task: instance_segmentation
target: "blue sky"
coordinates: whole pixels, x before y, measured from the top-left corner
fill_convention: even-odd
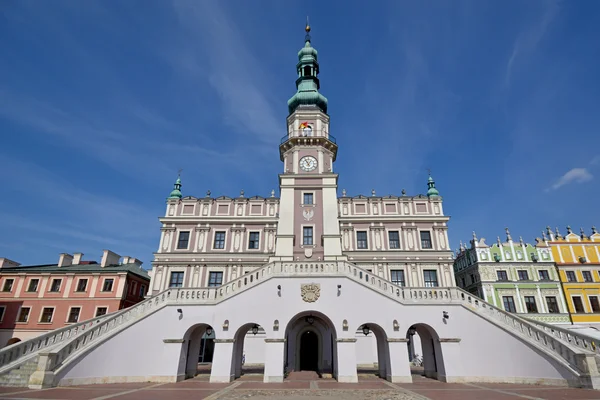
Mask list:
[[[202,196],[210,189],[213,195],[267,195],[278,186],[278,142],[285,132],[286,101],[294,92],[296,53],[303,44],[305,15],[310,15],[314,45],[319,51],[321,92],[328,97],[332,132],[340,145],[336,168],[340,184],[351,196],[376,190],[378,195],[426,192],[427,167],[431,169],[450,216],[450,238],[454,249],[474,231],[491,242],[509,226],[513,236],[532,241],[546,225],[587,229],[600,223],[597,180],[600,173],[600,79],[599,3],[595,1],[381,1],[377,2],[189,1],[10,1],[0,5],[0,133],[0,186],[0,255],[25,264],[57,262],[59,252],[84,252],[87,259],[100,259],[103,248],[142,259],[148,268],[160,237],[158,217],[164,214],[166,198],[181,167],[184,195]]]

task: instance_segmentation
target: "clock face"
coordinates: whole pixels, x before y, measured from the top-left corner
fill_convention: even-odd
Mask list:
[[[299,164],[301,169],[308,172],[315,170],[317,166],[317,161],[314,157],[310,156],[306,156],[301,159]]]

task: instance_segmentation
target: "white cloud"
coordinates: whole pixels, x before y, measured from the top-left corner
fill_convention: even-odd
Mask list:
[[[506,67],[505,83],[509,85],[511,78],[512,70],[517,59],[523,55],[528,53],[534,50],[547,32],[548,28],[555,18],[559,10],[559,0],[551,0],[546,3],[548,4],[544,10],[540,22],[532,26],[519,34],[513,46],[512,52]]]
[[[556,190],[565,185],[572,183],[583,183],[589,181],[593,179],[593,175],[585,168],[573,168],[567,172],[556,181],[547,191],[552,190]]]

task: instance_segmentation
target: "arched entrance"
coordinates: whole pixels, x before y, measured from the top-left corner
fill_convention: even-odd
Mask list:
[[[318,371],[319,349],[319,337],[315,331],[311,330],[306,330],[300,337],[300,347],[299,356],[300,370],[305,371]]]
[[[359,325],[358,334],[362,335],[368,340],[372,340],[374,335],[376,341],[377,355],[377,375],[381,378],[391,380],[391,367],[389,346],[387,334],[383,328],[377,324],[373,323],[367,323],[360,326]]]
[[[194,377],[199,374],[210,374],[212,365],[212,349],[214,349],[214,344],[215,334],[213,328],[209,325],[203,323],[194,325],[184,334],[182,350],[182,359],[184,363],[180,365],[178,374],[185,374],[186,379]],[[210,354],[210,357],[206,357]]]
[[[265,338],[265,331],[259,324],[252,322],[243,325],[237,330],[234,338],[233,361],[233,368],[234,378],[236,379],[240,377],[245,373],[249,373],[262,374],[264,371],[264,363],[259,366],[255,365],[249,368],[247,367],[245,352],[244,350],[245,342],[248,336],[261,338]]]
[[[337,377],[337,369],[335,361],[337,357],[336,332],[333,324],[330,319],[321,313],[314,311],[307,311],[298,314],[291,319],[287,324],[285,333],[284,370],[286,374],[296,371],[315,371],[321,376]]]
[[[430,378],[438,379],[439,374],[444,370],[442,353],[438,334],[432,327],[426,324],[419,323],[413,325],[408,329],[406,337],[409,340],[408,345],[409,361],[411,364],[411,372],[414,374],[423,375]],[[417,345],[420,341],[420,347]]]

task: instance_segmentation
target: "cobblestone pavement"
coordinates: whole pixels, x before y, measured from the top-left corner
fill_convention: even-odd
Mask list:
[[[309,379],[287,380],[282,383],[263,383],[261,374],[253,375],[247,374],[232,383],[210,384],[207,375],[200,375],[193,379],[171,384],[138,383],[132,384],[104,384],[34,390],[19,388],[0,387],[0,399],[103,400],[190,400],[194,399],[217,400],[326,400],[501,400],[536,399],[555,400],[600,400],[600,391],[548,386],[501,384],[448,384],[414,375],[412,384],[393,384],[371,375],[359,375],[359,383],[339,383],[332,379]]]

